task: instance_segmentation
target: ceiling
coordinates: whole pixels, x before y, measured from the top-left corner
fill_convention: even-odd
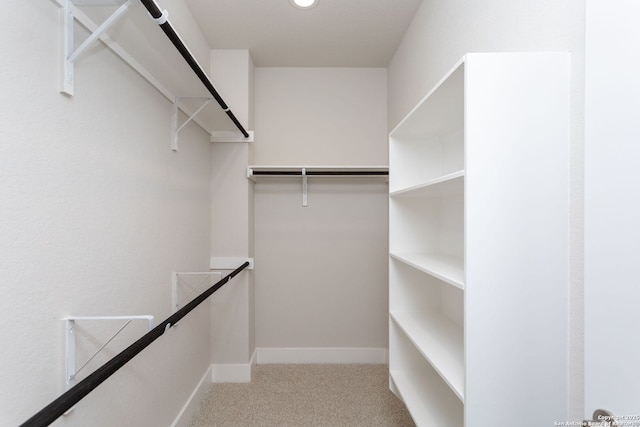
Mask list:
[[[305,10],[294,7],[289,0],[186,0],[200,28],[212,49],[249,49],[255,65],[259,67],[386,67],[391,59],[422,0],[320,0],[315,7]]]

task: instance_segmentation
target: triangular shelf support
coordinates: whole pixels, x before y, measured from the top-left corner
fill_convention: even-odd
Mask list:
[[[74,91],[74,62],[86,51],[112,26],[129,10],[135,0],[57,0],[59,4],[63,7],[63,50],[61,92],[66,94],[72,96]],[[119,5],[117,10],[92,32],[78,48],[74,50],[74,32],[75,10],[75,5],[100,6]]]
[[[178,151],[179,132],[190,122],[194,121],[195,117],[215,98],[209,97],[202,98],[198,97],[176,97],[173,104],[172,111],[172,135],[171,150]],[[253,142],[254,138],[254,131],[247,131],[250,137],[245,137],[238,131],[212,131],[210,134],[210,142]],[[196,111],[192,113],[188,113],[186,109],[181,106],[181,100],[198,101],[203,102]],[[189,116],[180,126],[179,124],[179,109]]]
[[[185,126],[194,119],[196,115],[202,111],[214,98],[201,98],[181,97],[177,97],[173,103],[172,112],[172,138],[171,149],[174,151],[178,151],[178,135],[180,131]],[[194,100],[198,100],[203,102],[201,106],[193,113],[189,116],[185,122],[178,126],[179,118],[179,111],[180,107],[179,104],[182,99]]]

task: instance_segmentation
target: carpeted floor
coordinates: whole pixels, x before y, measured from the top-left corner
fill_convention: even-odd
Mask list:
[[[290,427],[335,426],[351,427],[364,426],[368,427],[379,426],[398,427],[415,426],[403,403],[388,389],[388,371],[385,365],[324,365],[259,365],[255,367],[253,381],[245,384],[212,384],[188,427],[215,427],[266,426]]]

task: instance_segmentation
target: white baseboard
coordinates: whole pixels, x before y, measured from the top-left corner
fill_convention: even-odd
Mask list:
[[[373,364],[388,364],[388,350],[385,348],[257,348],[257,363],[260,364]]]
[[[208,388],[211,383],[218,383],[227,382],[242,383],[251,382],[253,369],[256,364],[310,364],[314,363],[323,364],[355,364],[359,363],[368,364],[388,364],[388,350],[384,348],[257,348],[254,352],[248,364],[212,364],[202,377],[171,425],[171,427],[186,427],[191,419]]]
[[[205,373],[191,394],[171,425],[171,427],[186,427],[197,409],[205,394],[209,385],[211,384],[212,370],[212,366],[210,366]]]
[[[252,370],[256,363],[256,352],[255,350],[248,364],[212,364],[212,383],[246,383],[251,382],[252,376]]]
[[[248,364],[213,364],[211,368],[211,382],[216,383],[244,383],[251,382],[253,369],[256,364],[388,364],[388,350],[384,348],[256,348]]]

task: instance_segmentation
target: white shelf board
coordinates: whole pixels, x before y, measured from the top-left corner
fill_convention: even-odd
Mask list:
[[[416,253],[390,253],[391,257],[423,272],[461,289],[464,289],[464,262],[462,258],[448,255],[431,253],[432,254]]]
[[[451,195],[462,194],[464,190],[464,170],[461,170],[418,184],[391,192],[389,197],[433,198],[431,197],[439,197],[447,195]]]
[[[459,399],[464,403],[464,365],[463,328],[440,313],[391,312],[390,316],[406,335]]]
[[[419,375],[415,375],[409,371],[395,371],[390,371],[390,376],[415,423],[418,426],[459,427],[463,426],[463,414],[455,406],[454,397],[447,399],[446,393],[440,393],[442,387],[438,387],[437,382],[431,382],[423,376]]]

